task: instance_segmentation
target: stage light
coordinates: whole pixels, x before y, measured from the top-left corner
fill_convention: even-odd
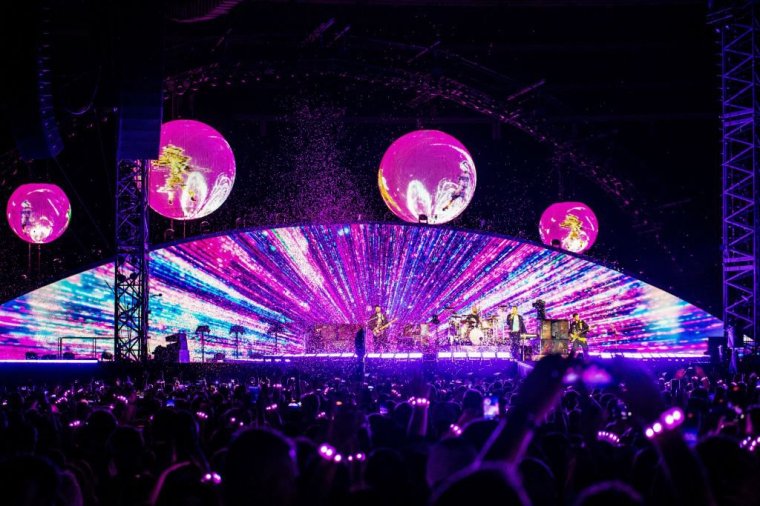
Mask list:
[[[448,222],[460,215],[471,201],[475,190],[476,182],[476,169],[471,156],[463,144],[453,137],[443,132],[434,130],[418,130],[404,135],[392,143],[383,156],[378,174],[378,183],[382,197],[389,209],[398,217],[410,223],[422,222],[421,215],[426,217],[426,223],[439,224]]]
[[[68,227],[71,217],[71,206],[68,198],[61,188],[54,184],[40,183],[23,184],[13,192],[7,204],[7,219],[12,230],[22,239],[27,242],[37,244],[50,243],[62,235]]]
[[[149,204],[152,209],[168,218],[183,220],[195,219],[207,216],[219,208],[231,193],[236,173],[235,159],[231,147],[220,133],[206,124],[192,120],[176,120],[162,124],[159,159],[150,162],[149,175]]]
[[[593,211],[585,204],[580,202],[561,202],[550,205],[542,214],[539,225],[540,236],[544,244],[577,253],[585,252],[593,245],[597,238],[599,227],[597,218]]]

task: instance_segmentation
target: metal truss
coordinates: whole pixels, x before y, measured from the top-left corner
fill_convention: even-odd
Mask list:
[[[722,121],[722,172],[723,188],[722,195],[723,217],[723,319],[727,327],[732,326],[740,343],[745,335],[755,341],[758,336],[758,243],[760,236],[756,230],[758,223],[758,150],[760,146],[758,134],[760,78],[758,74],[760,59],[758,8],[753,1],[723,3],[724,8],[713,10],[710,20],[719,36],[721,64]]]
[[[116,195],[116,249],[115,272],[115,359],[122,361],[145,361],[147,357],[148,305],[149,296],[148,285],[149,278],[148,263],[149,246],[147,180],[148,161],[121,160],[117,166]]]

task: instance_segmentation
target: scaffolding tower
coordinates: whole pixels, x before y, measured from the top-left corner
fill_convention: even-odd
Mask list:
[[[145,361],[147,357],[148,315],[149,247],[147,177],[148,161],[139,161],[121,160],[117,166],[116,195],[116,249],[115,272],[115,359],[119,361]]]
[[[716,32],[720,47],[720,68],[722,113],[721,117],[722,135],[722,201],[723,221],[722,225],[723,309],[723,319],[729,338],[734,337],[733,347],[741,347],[745,337],[750,339],[743,343],[757,350],[755,345],[758,334],[758,251],[758,201],[758,133],[760,78],[758,74],[760,67],[758,7],[754,1],[715,3],[710,16],[710,21]]]

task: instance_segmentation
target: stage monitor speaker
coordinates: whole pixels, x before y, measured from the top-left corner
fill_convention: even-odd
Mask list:
[[[567,339],[569,336],[569,320],[560,319],[558,320],[541,320],[541,330],[540,335],[541,339]]]
[[[541,338],[541,355],[556,354],[561,354],[566,355],[568,352],[568,339],[563,339]]]

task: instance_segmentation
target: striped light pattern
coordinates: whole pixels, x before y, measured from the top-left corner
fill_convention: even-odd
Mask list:
[[[473,232],[422,226],[386,224],[350,224],[305,226],[238,232],[185,242],[153,251],[151,266],[151,348],[164,342],[164,336],[182,330],[187,331],[192,358],[200,359],[200,343],[194,333],[197,326],[208,325],[212,332],[205,345],[206,357],[220,351],[232,357],[235,341],[228,335],[231,325],[240,325],[247,330],[240,338],[240,357],[272,352],[297,353],[304,351],[304,338],[315,323],[361,323],[369,316],[372,306],[379,303],[398,324],[427,322],[447,306],[460,314],[476,304],[485,315],[494,314],[501,304],[515,304],[527,317],[529,332],[534,330],[532,303],[539,298],[545,301],[549,318],[568,318],[577,311],[591,324],[590,343],[593,352],[618,352],[692,354],[704,352],[707,337],[723,332],[720,320],[667,292],[622,273],[569,254],[509,238]],[[0,358],[22,358],[25,351],[53,350],[58,336],[112,336],[112,266],[103,265],[37,290],[0,306]],[[93,345],[71,339],[63,346],[85,354]],[[276,323],[282,326],[275,343],[272,327]],[[110,347],[110,342],[100,341],[97,349]]]

